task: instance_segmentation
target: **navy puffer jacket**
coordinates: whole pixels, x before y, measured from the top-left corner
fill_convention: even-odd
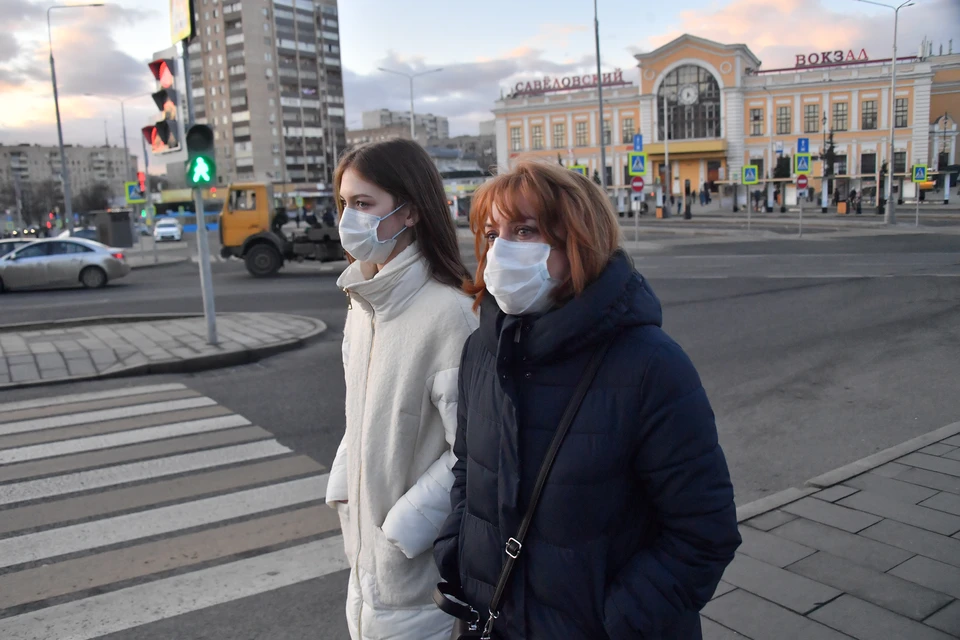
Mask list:
[[[595,347],[611,335],[615,339],[558,455],[512,578],[494,629],[507,640],[701,639],[698,611],[708,602],[740,542],[732,486],[709,402],[693,365],[678,345],[661,330],[661,303],[625,254],[618,251],[600,277],[577,298],[540,317],[504,316],[490,295],[483,301],[479,328],[466,342],[461,363],[453,509],[434,547],[442,578],[460,588],[467,602],[485,614],[505,556],[505,543],[517,532],[543,458],[566,405]]]

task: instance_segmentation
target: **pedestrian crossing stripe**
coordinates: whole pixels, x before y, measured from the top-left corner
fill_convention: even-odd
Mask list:
[[[647,156],[646,152],[630,152],[628,155],[629,168],[628,173],[631,176],[644,176],[647,172]]]
[[[749,185],[757,184],[759,182],[758,173],[758,165],[744,165],[742,171],[742,184]]]
[[[811,158],[811,154],[807,153],[797,153],[794,158],[794,174],[810,174]]]
[[[323,466],[277,442],[272,434],[183,384],[163,384],[0,404],[0,638],[6,640],[67,638],[89,640],[348,569],[336,512],[323,505],[327,479]]]
[[[914,165],[912,172],[912,182],[917,183],[922,182],[926,182],[927,180],[928,169],[927,165]]]

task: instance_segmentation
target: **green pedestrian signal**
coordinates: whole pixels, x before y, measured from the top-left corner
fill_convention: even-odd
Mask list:
[[[214,150],[212,129],[206,125],[192,125],[186,135],[186,144],[188,152],[188,159],[186,165],[186,184],[193,188],[202,188],[214,184],[216,173],[216,164]]]
[[[212,159],[202,156],[197,156],[188,160],[186,174],[186,181],[189,186],[194,187],[205,187],[210,185],[214,182],[213,177],[215,170],[215,164]]]

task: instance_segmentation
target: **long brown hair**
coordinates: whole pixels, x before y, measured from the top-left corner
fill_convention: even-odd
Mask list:
[[[540,232],[550,246],[564,251],[570,266],[570,274],[554,291],[554,300],[561,302],[578,295],[601,274],[621,242],[619,223],[609,200],[599,187],[581,174],[552,163],[522,160],[513,169],[490,180],[477,189],[472,203],[471,228],[475,236],[475,248],[478,265],[474,282],[465,284],[464,291],[476,297],[475,309],[487,291],[483,276],[488,248],[484,230],[494,205],[508,220],[520,220],[531,217],[537,220]]]
[[[428,263],[432,278],[441,283],[460,288],[469,281],[469,274],[461,259],[456,229],[450,214],[440,174],[424,149],[411,140],[393,139],[356,148],[343,155],[334,175],[334,190],[338,211],[342,215],[344,207],[340,192],[343,173],[350,167],[366,180],[375,184],[392,195],[398,203],[404,202],[415,208],[419,218],[413,228],[421,252]]]

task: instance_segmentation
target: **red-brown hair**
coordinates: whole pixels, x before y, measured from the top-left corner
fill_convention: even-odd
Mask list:
[[[495,204],[501,214],[510,220],[536,219],[541,234],[550,246],[564,251],[570,265],[570,275],[554,290],[555,299],[560,302],[580,294],[604,270],[613,254],[620,246],[621,234],[618,220],[609,199],[597,185],[579,173],[552,163],[522,160],[511,171],[498,175],[484,184],[475,192],[470,219],[471,229],[475,236],[475,251],[478,262],[474,283],[465,283],[464,291],[476,297],[476,309],[487,289],[483,277],[488,247],[484,231]]]

